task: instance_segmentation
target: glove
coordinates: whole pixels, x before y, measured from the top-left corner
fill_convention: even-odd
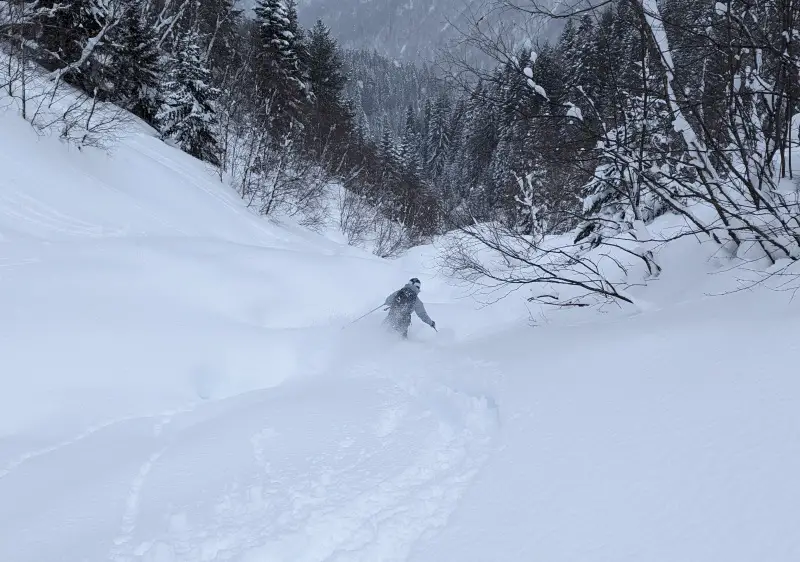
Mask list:
[[[436,329],[436,325],[435,321],[431,321],[431,324],[430,324],[433,329]]]

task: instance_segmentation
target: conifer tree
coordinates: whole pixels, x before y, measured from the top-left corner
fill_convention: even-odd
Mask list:
[[[214,103],[219,91],[210,84],[210,72],[203,61],[200,38],[196,30],[186,32],[176,43],[177,50],[170,62],[167,80],[164,85],[164,95],[165,101],[157,117],[163,136],[174,140],[181,149],[195,157],[215,165],[219,164],[218,144],[215,135],[216,118]]]
[[[161,102],[159,91],[159,86],[163,76],[163,68],[157,43],[158,38],[153,29],[145,20],[143,4],[141,0],[134,0],[115,29],[111,37],[113,49],[110,67],[113,71],[111,79],[114,86],[113,98],[118,103],[153,125]]]
[[[401,153],[401,167],[406,175],[414,181],[420,181],[423,175],[423,170],[420,157],[420,146],[419,135],[417,131],[416,117],[414,112],[413,107],[409,106],[406,113],[406,122],[400,151]]]
[[[274,141],[279,143],[291,131],[299,125],[303,103],[307,98],[307,85],[303,82],[299,46],[299,32],[296,19],[296,14],[284,0],[258,0],[255,10],[258,40],[258,50],[256,54],[256,80],[264,103],[268,111],[267,122]]]
[[[395,140],[390,128],[386,125],[382,135],[380,149],[380,156],[384,165],[384,170],[383,174],[384,178],[387,182],[394,182],[398,180],[400,173],[400,162],[399,151]]]
[[[448,129],[449,107],[450,103],[448,98],[445,94],[441,94],[437,99],[433,107],[427,143],[428,147],[427,174],[433,179],[438,178],[441,174],[444,168],[449,148],[449,133]]]
[[[309,78],[317,106],[323,109],[335,108],[341,104],[342,95],[347,79],[344,73],[343,63],[336,41],[331,37],[329,28],[322,23],[319,19],[309,34],[308,47],[308,70]]]
[[[356,111],[364,112],[359,103],[352,111],[344,101],[344,90],[347,80],[344,72],[343,63],[337,43],[330,35],[330,30],[320,21],[318,21],[308,36],[307,52],[308,66],[308,80],[313,96],[308,114],[306,118],[308,131],[307,138],[319,153],[333,141],[338,154],[344,149],[343,144],[347,142],[347,133],[353,128],[352,120],[356,118]]]

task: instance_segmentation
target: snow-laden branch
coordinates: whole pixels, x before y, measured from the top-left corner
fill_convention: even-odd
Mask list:
[[[166,12],[171,3],[168,1],[165,5],[159,16],[156,26],[156,31],[161,34],[157,44],[158,48],[161,48],[163,44],[172,33],[175,26],[182,17],[186,9],[193,0],[184,0],[176,12],[176,13],[169,17],[166,16]]]
[[[111,14],[106,13],[106,17],[103,26],[97,34],[87,40],[78,59],[70,63],[65,66],[50,73],[49,78],[58,84],[64,76],[81,68],[92,56],[97,48],[102,45],[105,38],[120,22],[125,16],[130,8],[130,6],[121,7],[117,3],[114,12]]]

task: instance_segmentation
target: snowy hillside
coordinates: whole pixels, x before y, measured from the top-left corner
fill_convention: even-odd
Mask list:
[[[0,114],[0,373],[0,561],[290,562],[309,561],[663,561],[790,562],[800,557],[800,422],[797,362],[800,309],[789,293],[760,289],[711,298],[707,295],[734,289],[743,272],[727,272],[708,249],[687,238],[660,250],[663,277],[636,292],[648,311],[611,307],[555,313],[526,308],[523,290],[489,307],[437,272],[437,247],[418,247],[397,261],[385,261],[290,225],[276,225],[252,214],[203,164],[161,142],[144,126],[131,130],[110,155],[91,149],[78,151],[51,138],[40,138],[15,114]],[[381,334],[379,312],[352,326],[346,323],[375,306],[413,274],[423,279],[422,298],[441,331],[435,333],[415,319],[408,343]]]

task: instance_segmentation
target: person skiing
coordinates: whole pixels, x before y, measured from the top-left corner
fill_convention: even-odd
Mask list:
[[[389,307],[387,316],[384,323],[407,339],[408,335],[408,330],[411,320],[411,313],[415,312],[420,319],[436,330],[436,324],[428,315],[421,300],[419,299],[418,295],[421,290],[421,281],[417,278],[412,278],[405,286],[387,297],[384,304]]]

